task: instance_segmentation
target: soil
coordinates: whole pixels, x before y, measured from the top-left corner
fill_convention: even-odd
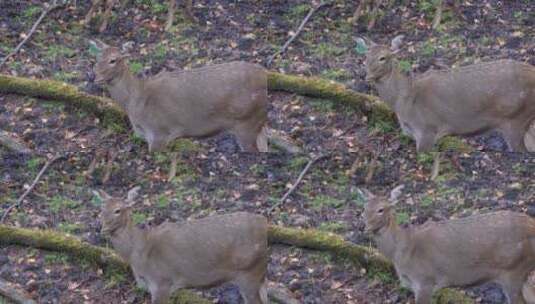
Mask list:
[[[358,244],[369,245],[373,241],[365,234],[361,214],[364,202],[358,189],[366,188],[375,193],[386,194],[396,185],[405,184],[403,200],[396,207],[398,222],[417,225],[429,220],[441,220],[494,210],[510,209],[535,216],[535,155],[505,152],[504,140],[495,134],[466,139],[478,152],[467,154],[446,153],[443,157],[440,176],[434,181],[430,180],[432,154],[415,154],[414,142],[401,135],[397,125],[381,124],[370,126],[367,119],[347,105],[270,91],[270,126],[301,145],[307,153],[296,155],[273,153],[261,155],[239,153],[234,138],[227,133],[205,140],[181,141],[177,176],[168,183],[169,153],[148,153],[145,142],[120,125],[104,125],[95,117],[62,103],[11,95],[0,95],[0,128],[12,133],[35,151],[33,155],[21,155],[0,146],[0,211],[5,211],[25,190],[48,159],[57,154],[65,156],[50,167],[24,202],[9,215],[7,224],[24,227],[53,229],[73,234],[94,245],[110,246],[99,232],[99,201],[91,191],[99,188],[117,196],[124,196],[129,188],[140,185],[142,197],[135,207],[135,220],[141,226],[157,225],[165,220],[178,221],[242,210],[266,215],[272,224],[325,230],[337,233]],[[3,73],[38,78],[52,78],[71,83],[92,94],[106,94],[93,81],[92,67],[95,61],[86,40],[96,38],[125,48],[131,56],[130,63],[139,76],[147,77],[165,69],[184,69],[233,60],[242,60],[264,64],[272,53],[283,44],[308,11],[308,1],[235,1],[195,0],[194,13],[199,23],[190,23],[178,12],[172,33],[162,31],[166,15],[159,1],[136,1],[116,10],[107,32],[97,34],[95,23],[86,28],[81,22],[89,7],[88,1],[79,1],[52,12],[21,52],[3,68]],[[375,94],[364,80],[363,58],[354,51],[355,38],[363,34],[384,44],[398,34],[405,33],[407,42],[400,56],[416,74],[436,66],[437,59],[449,66],[501,58],[510,58],[535,64],[534,24],[535,8],[529,1],[464,1],[457,11],[447,6],[443,27],[438,31],[431,30],[432,13],[422,5],[397,3],[384,9],[384,15],[372,31],[366,31],[364,21],[354,25],[349,20],[355,9],[353,1],[337,0],[319,10],[285,54],[274,61],[271,69],[289,73],[333,78],[358,91]],[[136,288],[132,278],[106,272],[59,253],[10,246],[0,248],[0,278],[20,284],[40,303],[149,303],[148,295]],[[286,287],[303,303],[412,303],[413,297],[389,274],[371,274],[327,254],[282,246],[273,246],[268,275],[269,280]],[[2,1],[0,12],[0,57],[16,45],[38,16],[40,1]],[[295,192],[270,215],[267,210],[283,196],[312,156],[307,154],[329,154],[313,165]],[[497,286],[486,285],[465,291],[480,303],[504,303],[505,299]],[[201,292],[216,303],[241,303],[237,289],[230,285]]]

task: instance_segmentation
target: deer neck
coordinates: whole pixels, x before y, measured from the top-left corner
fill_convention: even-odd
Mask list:
[[[396,251],[398,245],[402,244],[404,239],[407,237],[405,231],[397,224],[395,219],[393,215],[389,217],[387,225],[379,230],[375,235],[374,238],[380,252],[385,256],[391,260],[394,258]]]
[[[131,258],[135,252],[142,248],[146,238],[146,232],[141,229],[136,227],[133,223],[131,219],[129,219],[127,225],[114,231],[111,237],[113,247],[122,258],[129,263],[131,262]]]
[[[398,101],[403,99],[408,96],[411,83],[410,78],[402,73],[397,66],[397,62],[393,62],[392,67],[390,73],[378,79],[376,83],[376,87],[381,98],[384,101],[389,105],[391,109],[395,110]]]
[[[119,76],[112,80],[109,86],[109,91],[111,96],[127,113],[129,109],[137,99],[142,91],[143,84],[143,80],[139,79],[130,73],[130,72],[126,66],[123,70]]]

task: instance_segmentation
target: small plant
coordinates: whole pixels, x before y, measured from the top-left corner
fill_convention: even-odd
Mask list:
[[[33,157],[27,161],[26,166],[29,171],[34,172],[39,168],[42,163],[42,159],[37,157]]]
[[[410,62],[406,60],[399,60],[398,65],[399,63],[399,68],[400,68],[402,72],[408,73],[412,70],[412,66],[411,62]]]
[[[337,222],[339,221],[336,222],[329,222],[321,223],[319,227],[318,228],[319,230],[331,232],[336,233],[340,233],[348,229],[347,225],[343,222]]]
[[[65,254],[59,253],[49,253],[44,256],[44,262],[49,265],[52,264],[67,264],[69,260],[69,256]]]
[[[48,203],[49,210],[53,213],[59,213],[59,211],[66,209],[75,209],[79,207],[80,206],[79,202],[66,198],[56,195],[49,200]]]
[[[397,212],[396,215],[396,222],[401,225],[402,224],[408,224],[410,220],[410,217],[408,213],[406,212]]]
[[[347,80],[351,78],[351,74],[347,71],[343,69],[328,69],[330,70],[325,70],[321,73],[322,77],[333,80],[342,81]]]
[[[131,61],[129,64],[130,69],[132,73],[137,74],[138,74],[142,71],[144,67],[143,66],[140,62],[135,61]]]
[[[157,207],[160,208],[165,208],[169,206],[170,205],[170,201],[168,197],[164,194],[163,194],[159,196],[157,200]]]
[[[319,210],[325,207],[328,208],[335,208],[333,209],[339,208],[345,204],[345,202],[344,201],[330,196],[324,195],[317,195],[311,202],[312,208],[318,210]]]
[[[146,214],[137,212],[133,212],[132,215],[132,219],[134,224],[137,225],[145,222],[147,218]]]
[[[31,19],[38,14],[41,10],[40,6],[35,5],[31,5],[26,9],[24,10],[22,15],[24,19],[29,20],[27,19]]]
[[[63,232],[71,234],[74,234],[80,232],[82,229],[83,228],[81,224],[69,223],[61,223],[58,225],[58,229]]]

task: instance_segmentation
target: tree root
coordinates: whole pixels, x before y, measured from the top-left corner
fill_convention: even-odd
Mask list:
[[[95,115],[101,119],[104,125],[112,124],[121,124],[128,125],[126,114],[108,98],[91,95],[80,91],[77,87],[61,82],[50,80],[40,80],[4,75],[0,75],[0,93],[24,95],[42,99],[63,101],[71,104],[75,107]],[[349,104],[368,117],[371,124],[381,121],[386,122],[397,122],[395,113],[384,103],[378,97],[357,92],[349,89],[339,83],[318,78],[289,75],[273,72],[268,72],[268,91],[282,91],[317,98],[321,98]],[[447,137],[438,144],[439,150],[471,151],[472,149],[459,139],[452,137]]]

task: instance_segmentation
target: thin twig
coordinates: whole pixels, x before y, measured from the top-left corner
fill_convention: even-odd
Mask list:
[[[12,57],[18,53],[22,47],[30,38],[34,33],[39,25],[48,13],[53,10],[61,6],[58,2],[57,0],[53,0],[51,4],[44,8],[40,16],[37,20],[32,27],[30,31],[26,36],[17,46],[11,53],[4,57],[0,63],[0,69],[6,63],[8,59]]]
[[[16,286],[13,283],[0,279],[0,295],[7,297],[11,301],[18,304],[37,304],[30,296],[27,292]]]
[[[440,171],[441,153],[442,152],[435,152],[432,170],[430,180],[433,181],[439,176]]]
[[[3,130],[0,130],[0,144],[3,145],[12,150],[22,154],[30,154],[33,152],[21,142],[13,137],[7,132]]]
[[[315,5],[311,8],[306,16],[302,21],[294,35],[291,36],[282,47],[279,51],[276,52],[268,58],[267,65],[269,67],[274,59],[276,57],[283,54],[291,43],[295,40],[302,30],[310,18],[318,9],[327,4],[329,4],[333,1],[321,1],[319,4]]]
[[[374,175],[377,168],[378,153],[375,153],[368,167],[367,173],[365,177],[364,183],[367,185],[371,183],[372,180]]]
[[[18,198],[16,202],[7,208],[2,217],[0,220],[0,223],[4,223],[5,219],[14,208],[21,205],[23,201],[26,197],[35,187],[42,176],[51,164],[55,162],[57,160],[64,157],[63,155],[57,155],[47,161],[41,170],[35,178],[29,188]]]
[[[278,202],[268,209],[268,213],[271,213],[274,209],[283,204],[290,195],[294,192],[305,175],[312,165],[319,160],[327,156],[329,154],[321,154],[311,159],[304,168],[298,177],[296,181],[291,187],[284,195],[279,202]]]

